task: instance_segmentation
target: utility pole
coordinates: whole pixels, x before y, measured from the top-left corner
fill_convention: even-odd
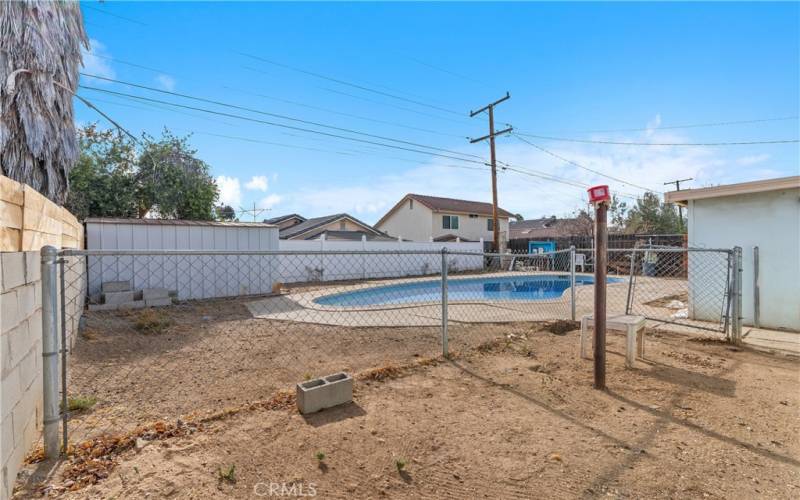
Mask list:
[[[474,143],[489,139],[491,168],[492,192],[493,248],[495,252],[499,252],[499,232],[498,209],[497,183],[496,166],[495,137],[512,131],[513,127],[509,126],[508,128],[498,131],[494,131],[494,120],[493,111],[495,106],[509,99],[511,95],[507,92],[505,96],[498,100],[485,106],[479,110],[470,112],[470,117],[473,117],[485,111],[488,111],[489,119],[489,134],[476,139],[470,139],[470,143]]]
[[[244,209],[244,208],[240,206],[240,212],[247,214],[252,213],[253,221],[253,222],[257,222],[256,221],[257,216],[266,211],[271,210],[267,208],[256,208],[256,204],[254,201],[252,209]]]
[[[594,389],[604,390],[606,386],[606,299],[607,219],[608,201],[602,201],[596,205],[596,213],[595,250],[596,248],[594,287],[594,331],[595,335],[594,344]]]
[[[685,182],[692,181],[694,178],[688,178],[684,179],[679,179],[672,181],[663,183],[666,185],[674,184],[676,187],[676,191],[680,191],[680,183]],[[680,226],[683,230],[683,223],[682,206],[678,205],[680,220]]]

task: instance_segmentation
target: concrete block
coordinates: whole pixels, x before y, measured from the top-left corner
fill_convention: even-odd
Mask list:
[[[149,289],[143,289],[142,291],[143,299],[147,301],[147,300],[168,298],[170,291],[164,288],[151,288]]]
[[[14,290],[0,294],[0,332],[6,332],[17,326],[21,320],[19,316],[18,303],[16,290]]]
[[[0,264],[3,270],[2,275],[2,290],[7,291],[22,285],[25,283],[25,254],[22,252],[4,252],[0,254]]]
[[[31,349],[20,361],[19,365],[21,389],[24,391],[28,391],[34,389],[31,386],[35,381],[37,377],[36,366],[36,361],[37,353],[40,357],[42,354],[38,354],[35,349]]]
[[[26,319],[32,315],[36,308],[36,294],[35,292],[36,284],[27,284],[17,289],[17,293],[19,313],[19,320]]]
[[[0,420],[0,429],[2,440],[0,440],[0,463],[5,463],[12,453],[14,440],[13,431],[13,424],[11,416],[9,416]]]
[[[115,281],[111,282],[102,282],[102,293],[119,292],[131,291],[131,286],[130,281]]]
[[[0,409],[2,409],[2,415],[0,415],[0,419],[4,419],[8,415],[19,400],[21,396],[21,392],[19,376],[19,370],[14,369],[9,372],[7,376],[0,381],[2,388],[2,393],[0,396]]]
[[[119,304],[124,303],[131,302],[135,300],[135,295],[133,291],[121,291],[117,292],[103,292],[104,304]]]
[[[36,251],[24,252],[25,256],[25,274],[27,283],[35,283],[40,281],[41,277],[41,259],[40,252]]]
[[[172,305],[172,298],[168,297],[164,298],[145,299],[144,301],[147,307],[155,307],[168,306]]]
[[[31,341],[28,332],[28,321],[23,321],[14,328],[2,334],[5,351],[3,355],[3,361],[8,364],[2,368],[6,373],[11,367],[16,367],[30,349],[31,345]]]
[[[133,301],[118,304],[118,309],[138,309],[146,307],[145,300],[131,300]]]
[[[304,414],[312,413],[320,410],[348,403],[352,401],[353,388],[353,380],[351,376],[344,372],[340,372],[335,374],[301,383],[297,384],[296,389],[296,400],[299,411]]]
[[[96,311],[109,311],[119,309],[118,304],[98,304],[90,303],[88,306],[89,311],[93,312]]]

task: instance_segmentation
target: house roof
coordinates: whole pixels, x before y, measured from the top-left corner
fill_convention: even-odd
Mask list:
[[[548,217],[544,218],[527,220],[509,223],[509,239],[532,238],[543,238],[575,235],[585,231],[588,224],[590,228],[591,221],[587,219],[575,218],[565,218]]]
[[[124,224],[147,225],[189,226],[211,226],[234,227],[263,228],[277,227],[272,224],[261,222],[218,221],[196,220],[168,219],[127,218],[93,218],[85,219],[86,224],[92,223],[99,224]]]
[[[665,201],[684,205],[690,200],[713,198],[780,190],[800,188],[800,176],[787,177],[755,181],[704,188],[673,191],[665,193]]]
[[[291,213],[293,214],[288,214],[266,219],[262,222],[270,224],[279,224],[279,223],[292,218],[296,218],[302,221],[306,221],[307,219],[300,215],[295,213]]]
[[[366,235],[368,241],[397,241],[397,239],[381,234],[376,234],[365,231],[352,231],[330,230],[324,230],[315,234],[310,238],[316,238],[321,234],[325,234],[327,240],[361,241],[362,235]]]
[[[359,225],[369,232],[379,235],[384,234],[371,226],[345,213],[336,214],[308,219],[298,224],[285,228],[280,231],[280,237],[284,239],[294,237],[313,230],[330,223],[346,218]]]
[[[491,203],[424,195],[410,193],[405,196],[376,223],[376,227],[381,224],[408,199],[412,199],[425,206],[435,212],[444,212],[473,214],[491,216],[493,212]],[[499,207],[498,208],[498,216],[504,218],[514,217],[515,215]]]

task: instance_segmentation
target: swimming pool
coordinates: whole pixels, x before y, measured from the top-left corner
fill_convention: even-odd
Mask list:
[[[570,275],[528,275],[484,277],[448,280],[448,301],[480,300],[485,301],[533,301],[559,298],[570,285]],[[397,284],[380,286],[317,297],[314,301],[318,305],[350,307],[429,302],[435,302],[441,300],[441,280],[426,280]],[[594,284],[593,276],[575,276],[576,286]],[[608,283],[622,282],[620,278],[608,278]]]

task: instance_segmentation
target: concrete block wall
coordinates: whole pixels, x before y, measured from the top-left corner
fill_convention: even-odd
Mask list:
[[[38,438],[42,424],[42,307],[39,252],[2,252],[0,256],[0,388],[2,399],[0,406],[0,462],[3,466],[0,470],[0,498],[9,498],[17,473],[27,452]]]
[[[0,252],[0,465],[0,500],[10,497],[16,477],[25,456],[39,437],[42,427],[43,388],[42,383],[42,300],[40,251],[24,252]],[[81,258],[65,270],[66,328],[68,349],[73,346],[83,308],[86,286],[85,260]]]

